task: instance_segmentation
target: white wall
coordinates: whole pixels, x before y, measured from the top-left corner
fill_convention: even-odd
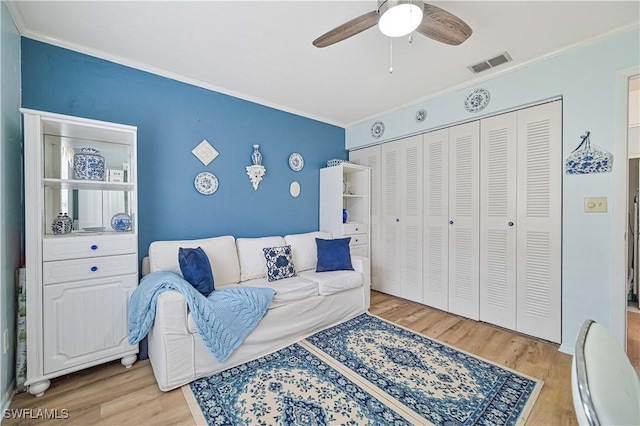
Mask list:
[[[21,256],[22,201],[21,196],[21,118],[18,110],[20,106],[20,36],[3,2],[0,7],[0,137],[0,409],[5,409],[13,393],[15,373],[15,308],[14,271],[20,266]],[[9,346],[4,353],[4,330],[9,330]]]
[[[543,60],[487,80],[481,84],[452,92],[407,108],[384,115],[346,129],[346,147],[350,149],[478,118],[553,98],[563,97],[563,159],[577,146],[586,129],[591,131],[591,142],[615,154],[613,173],[563,176],[563,250],[562,351],[572,352],[575,338],[583,321],[589,317],[609,328],[611,322],[614,264],[620,260],[614,258],[614,242],[613,197],[615,168],[626,168],[626,153],[616,153],[617,77],[620,71],[640,66],[640,32],[637,28],[568,51],[560,55]],[[470,91],[480,87],[490,90],[491,98],[489,105],[479,114],[468,113],[464,108],[464,100]],[[609,212],[605,214],[584,214],[583,199],[588,196],[607,196],[609,200]],[[386,128],[382,140],[373,139],[370,132],[372,122],[382,120]],[[423,107],[428,111],[427,119],[421,123],[414,121],[414,112]]]

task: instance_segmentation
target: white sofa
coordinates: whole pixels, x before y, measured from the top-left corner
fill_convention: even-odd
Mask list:
[[[317,257],[315,238],[331,239],[331,234],[320,232],[259,238],[237,238],[227,236],[196,240],[152,242],[149,249],[149,256],[143,263],[143,273],[162,271],[180,272],[178,257],[178,247],[201,247],[208,256],[213,272],[216,290],[236,286],[269,287],[275,290],[276,294],[266,315],[225,362],[219,362],[209,351],[196,330],[184,297],[176,291],[166,291],[159,296],[154,324],[148,335],[148,353],[159,388],[165,392],[200,378],[246,362],[282,348],[316,332],[356,316],[368,310],[370,302],[370,280],[368,259],[352,257],[353,271],[315,272]],[[267,268],[262,248],[291,245],[293,262],[298,276],[271,282],[264,276]]]

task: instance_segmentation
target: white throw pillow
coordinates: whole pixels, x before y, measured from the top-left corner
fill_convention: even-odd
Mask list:
[[[240,280],[245,281],[253,279],[266,277],[266,261],[263,249],[271,247],[284,246],[285,242],[284,238],[279,236],[272,237],[252,238],[240,238],[236,239],[237,252],[240,264]]]
[[[293,258],[293,262],[297,271],[299,272],[316,268],[317,260],[317,248],[315,238],[326,239],[332,239],[331,233],[315,231],[317,232],[312,232],[300,234],[287,235],[284,237],[286,244],[291,246]]]
[[[240,279],[240,268],[236,248],[234,236],[223,236],[211,238],[192,240],[168,241],[160,241],[152,242],[149,248],[149,262],[150,272],[165,271],[172,271],[182,275],[180,270],[178,254],[180,247],[187,248],[194,248],[201,247],[206,254],[210,262],[213,274],[215,286],[229,284],[237,284]]]

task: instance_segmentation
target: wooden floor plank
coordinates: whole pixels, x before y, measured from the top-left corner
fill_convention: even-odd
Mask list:
[[[527,421],[526,425],[577,425],[572,403],[570,375],[571,356],[558,352],[558,345],[525,336],[483,323],[470,320],[419,304],[377,292],[372,292],[370,312],[429,337],[533,377],[544,380],[545,384]],[[15,395],[10,409],[31,409],[33,413],[40,409],[69,409],[69,419],[49,420],[43,418],[29,419],[3,419],[3,425],[39,425],[44,423],[66,425],[191,425],[195,424],[181,390],[177,389],[170,392],[163,392],[158,389],[148,360],[136,362],[131,369],[126,369],[117,361],[92,368],[52,380],[51,388],[40,399],[25,393]]]

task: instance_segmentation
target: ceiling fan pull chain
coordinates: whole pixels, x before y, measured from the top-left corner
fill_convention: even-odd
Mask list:
[[[390,64],[389,73],[392,74],[393,72],[393,40],[394,39],[390,38],[390,58],[389,56]]]

